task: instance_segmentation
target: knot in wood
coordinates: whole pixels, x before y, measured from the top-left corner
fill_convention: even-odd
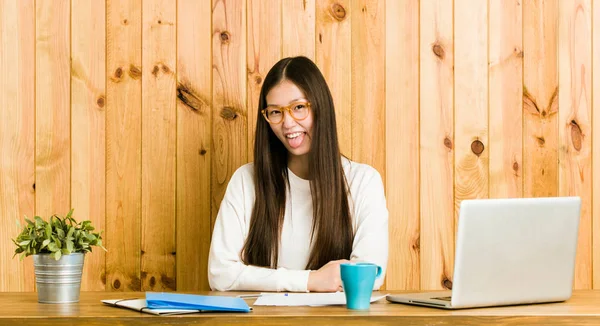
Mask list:
[[[450,290],[452,289],[452,281],[451,281],[446,277],[444,275],[444,278],[442,282],[442,286],[447,289]]]
[[[142,75],[141,68],[131,64],[129,70],[129,76],[134,79],[140,79]]]
[[[221,31],[220,36],[221,42],[225,44],[229,43],[230,38],[230,34],[226,31],[222,32]]]
[[[330,6],[331,14],[335,19],[339,21],[343,21],[345,19],[346,15],[346,11],[344,7],[338,3],[335,3]]]
[[[540,147],[544,146],[545,142],[545,141],[544,137],[536,137],[537,139],[538,144]]]
[[[119,289],[121,285],[121,283],[117,278],[113,283],[113,288],[115,289]]]
[[[572,120],[570,124],[571,128],[571,139],[573,146],[575,150],[580,151],[582,147],[583,137],[582,131],[580,127],[576,121]]]
[[[478,156],[484,151],[484,144],[479,140],[474,140],[471,145],[471,149],[474,154]]]
[[[412,249],[416,251],[420,251],[420,237],[417,237],[413,243],[412,248]]]
[[[103,108],[105,105],[105,100],[104,96],[100,96],[97,100],[97,104],[99,108]]]
[[[229,107],[223,107],[220,113],[220,115],[223,119],[231,121],[235,119],[237,116],[237,114],[233,108]]]
[[[445,137],[443,142],[445,147],[446,147],[451,150],[453,149],[453,145],[451,139],[449,137]]]
[[[437,43],[432,46],[432,50],[435,55],[440,59],[444,59],[445,55],[445,51],[442,45],[441,45]]]

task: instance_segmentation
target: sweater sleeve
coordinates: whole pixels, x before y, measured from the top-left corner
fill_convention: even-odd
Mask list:
[[[246,239],[247,229],[245,216],[252,212],[245,212],[245,196],[249,196],[248,192],[253,191],[253,187],[244,187],[244,182],[252,182],[252,178],[244,178],[239,169],[232,177],[228,186],[216,219],[213,231],[209,256],[208,271],[209,284],[212,290],[225,291],[247,290],[252,291],[274,291],[307,292],[309,270],[291,270],[283,268],[274,269],[245,265],[241,260],[241,251]]]
[[[379,265],[382,269],[381,276],[375,280],[374,290],[379,289],[383,283],[387,269],[388,255],[388,213],[383,184],[380,174],[373,168],[369,178],[365,182],[365,186],[360,188],[360,195],[356,197],[357,230],[356,231],[351,256],[351,260],[367,262],[373,263]]]

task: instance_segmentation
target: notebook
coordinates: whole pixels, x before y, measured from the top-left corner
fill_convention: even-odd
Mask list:
[[[114,300],[102,300],[102,302],[108,305],[125,308],[147,313],[158,315],[181,314],[203,312],[249,312],[252,310],[242,298],[231,297],[227,296],[209,296],[189,294],[149,292],[146,292],[146,299]]]
[[[146,292],[146,300],[149,308],[156,309],[195,309],[203,311],[241,312],[249,312],[252,310],[242,298],[226,296],[209,296],[188,294],[170,293]]]
[[[100,300],[105,304],[110,306],[129,309],[134,310],[140,312],[147,313],[155,315],[167,315],[188,314],[201,312],[200,310],[180,309],[154,309],[148,308],[147,304],[146,299],[119,299],[115,300]]]

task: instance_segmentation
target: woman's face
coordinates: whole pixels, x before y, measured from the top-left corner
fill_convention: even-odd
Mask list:
[[[267,114],[270,119],[269,125],[274,133],[284,145],[288,151],[293,156],[302,156],[308,154],[311,146],[313,119],[312,111],[309,107],[308,100],[302,90],[288,80],[285,79],[270,90],[266,96],[267,108]],[[272,122],[282,120],[278,124]],[[293,112],[295,118],[289,113]],[[288,106],[289,110],[284,109]]]

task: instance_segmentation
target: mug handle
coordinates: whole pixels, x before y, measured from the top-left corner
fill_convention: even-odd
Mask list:
[[[381,275],[382,271],[382,267],[381,267],[377,265],[376,264],[377,269],[376,276],[376,278],[379,278]]]

